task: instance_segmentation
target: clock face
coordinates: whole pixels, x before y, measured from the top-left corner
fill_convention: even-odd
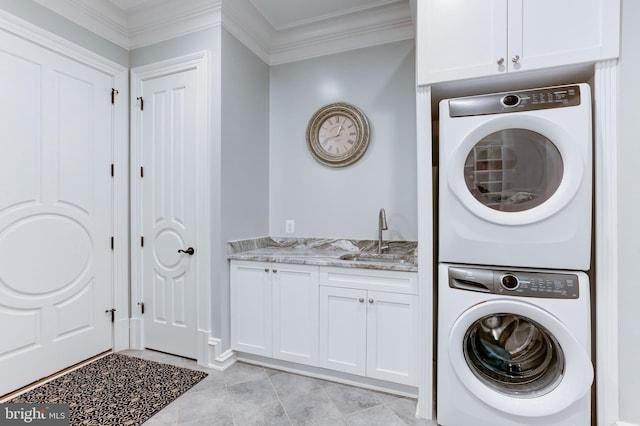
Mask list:
[[[326,119],[322,124],[318,132],[318,138],[321,147],[328,156],[339,157],[353,150],[356,146],[356,142],[358,138],[358,130],[352,119],[345,115],[336,114]]]
[[[357,161],[367,149],[369,141],[369,126],[367,118],[362,111],[355,106],[347,103],[333,103],[320,108],[311,118],[308,125],[306,135],[308,148],[315,159],[323,164],[333,167],[343,167]]]

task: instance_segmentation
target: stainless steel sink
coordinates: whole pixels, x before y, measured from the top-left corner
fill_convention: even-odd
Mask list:
[[[412,256],[401,255],[395,254],[388,254],[384,253],[380,254],[374,253],[351,253],[343,255],[339,258],[342,260],[346,260],[366,262],[386,263],[407,264],[416,264],[416,258]]]

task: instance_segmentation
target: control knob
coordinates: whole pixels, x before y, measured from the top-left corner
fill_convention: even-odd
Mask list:
[[[504,274],[501,279],[501,283],[502,287],[508,290],[515,290],[519,285],[519,280],[515,275],[509,274]]]
[[[510,94],[503,97],[502,102],[504,106],[511,107],[517,106],[520,102],[520,97],[517,95]]]

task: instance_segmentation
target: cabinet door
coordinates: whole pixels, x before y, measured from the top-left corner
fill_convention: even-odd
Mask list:
[[[269,263],[232,261],[230,273],[231,292],[231,333],[232,349],[239,351],[266,356],[272,356],[272,324],[271,275]]]
[[[331,369],[359,375],[365,375],[366,369],[366,298],[367,292],[363,290],[345,288],[320,286],[320,366]]]
[[[317,266],[272,264],[273,300],[273,357],[285,360],[314,366],[318,366],[318,344],[319,274]]]
[[[509,71],[528,70],[564,65],[591,62],[617,57],[619,53],[619,0],[582,0],[578,2],[571,0],[510,0],[508,12],[508,62]],[[520,58],[514,63],[515,56]]]
[[[497,74],[506,71],[507,35],[507,0],[422,0],[417,2],[418,14],[417,31],[417,79],[419,85]]]
[[[368,307],[367,318],[367,376],[375,378],[414,386],[418,386],[418,365],[417,361],[418,345],[418,297],[414,295],[369,291],[367,303]]]

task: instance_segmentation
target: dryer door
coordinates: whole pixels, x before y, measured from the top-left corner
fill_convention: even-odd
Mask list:
[[[574,137],[552,122],[541,117],[514,114],[507,116],[503,115],[490,119],[467,134],[464,140],[455,151],[446,166],[449,184],[454,194],[469,211],[486,220],[503,225],[519,225],[540,221],[552,215],[570,202],[583,182],[591,177],[585,175],[586,165],[580,150],[576,150]]]
[[[582,347],[558,319],[536,306],[518,301],[497,299],[476,305],[463,313],[452,326],[449,337],[450,361],[461,382],[478,398],[490,406],[510,414],[531,417],[545,416],[560,412],[585,395],[590,389],[593,378],[593,370],[587,348]]]
[[[504,129],[487,135],[472,147],[467,156],[464,166],[465,183],[472,196],[483,205],[492,209],[505,212],[520,212],[532,209],[546,202],[558,189],[562,180],[564,170],[562,157],[556,146],[545,135],[526,129]]]

